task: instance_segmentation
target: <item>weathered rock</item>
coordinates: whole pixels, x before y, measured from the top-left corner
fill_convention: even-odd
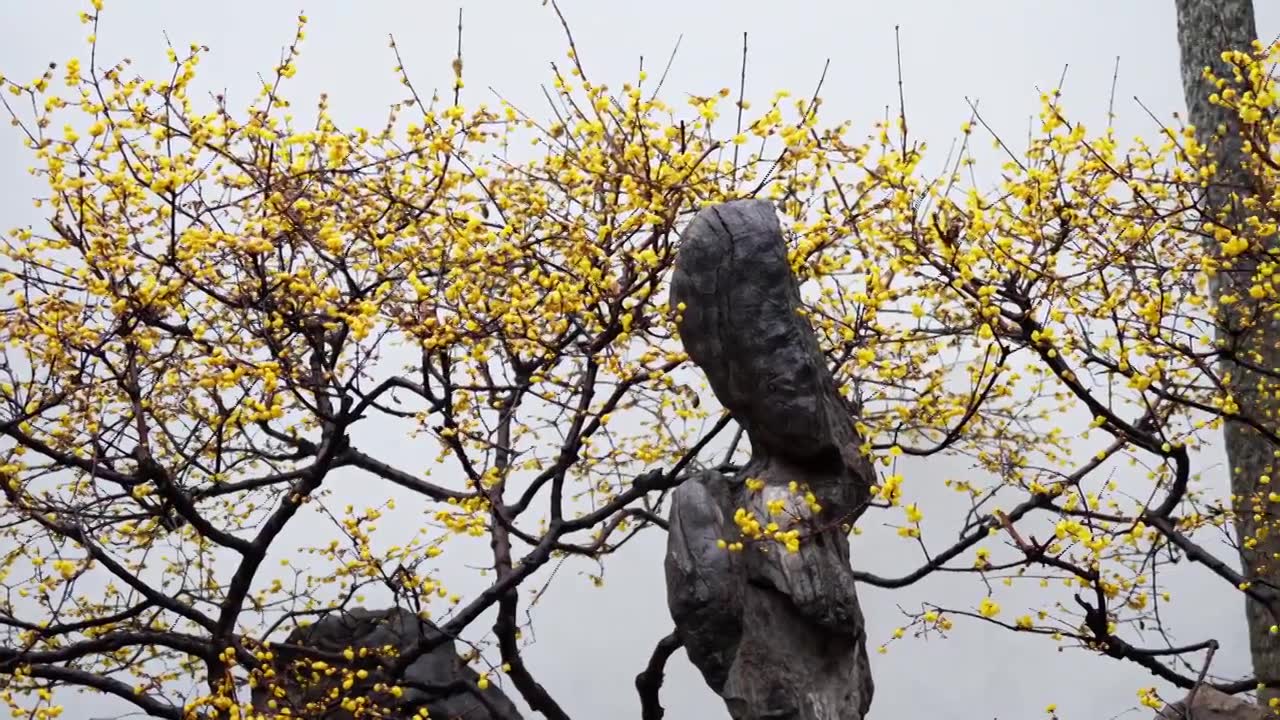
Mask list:
[[[1240,698],[1226,694],[1211,687],[1202,686],[1196,690],[1190,706],[1190,713],[1185,699],[1168,705],[1157,714],[1157,720],[1267,720],[1275,717],[1269,710],[1258,705],[1246,698]]]
[[[689,657],[712,689],[722,696],[734,720],[862,720],[873,691],[865,643],[865,629],[849,562],[848,529],[864,509],[875,473],[858,449],[862,443],[849,407],[839,393],[808,320],[800,314],[800,295],[773,206],[766,201],[735,201],[701,210],[684,232],[672,279],[671,305],[683,308],[679,334],[691,359],[703,369],[715,394],[747,432],[753,453],[749,464],[733,478],[709,471],[682,484],[673,494],[666,566],[669,608]],[[803,540],[795,553],[769,538],[746,542],[739,553],[718,547],[718,540],[738,541],[739,529],[732,519],[738,508],[801,531]],[[751,490],[746,480],[763,480],[763,489]],[[786,509],[770,514],[771,500]],[[811,491],[818,509],[804,498]]]
[[[520,712],[501,691],[493,687],[481,691],[477,686],[478,674],[458,657],[453,640],[444,642],[409,666],[402,679],[394,683],[403,689],[400,697],[373,688],[378,684],[388,682],[385,673],[378,670],[376,659],[367,659],[362,666],[370,669],[368,678],[355,683],[351,689],[340,690],[341,673],[315,681],[308,672],[302,683],[290,664],[301,654],[290,647],[301,647],[340,656],[348,647],[358,653],[362,647],[372,650],[391,646],[402,652],[421,639],[438,638],[439,632],[433,624],[404,609],[371,610],[356,608],[345,612],[332,614],[311,625],[291,631],[284,644],[275,647],[278,694],[274,693],[279,707],[290,707],[292,717],[307,717],[319,720],[349,720],[355,716],[334,702],[334,697],[367,697],[381,707],[394,708],[392,715],[378,715],[393,720],[412,718],[425,705],[432,720],[521,720]],[[254,689],[252,699],[255,709],[268,714],[269,691],[261,686]],[[318,714],[305,709],[310,702],[327,708]]]

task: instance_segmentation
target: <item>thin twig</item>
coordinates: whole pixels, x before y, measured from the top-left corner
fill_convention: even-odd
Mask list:
[[[1205,659],[1194,684],[1190,690],[1185,700],[1185,704],[1183,713],[1186,720],[1192,720],[1194,701],[1198,691],[1203,684],[1214,655],[1219,646],[1217,640],[1209,640]]]
[[[739,160],[739,146],[736,140],[737,136],[741,134],[745,97],[745,83],[748,52],[748,33],[743,31],[743,40],[740,76],[740,84],[737,105],[737,111],[733,160],[733,169],[731,175],[731,187],[736,186],[736,176]]]
[[[907,141],[908,135],[905,111],[905,101],[900,42],[900,26],[894,25],[897,74],[897,80],[899,99],[899,118],[901,137],[901,151],[903,163],[907,158]]]
[[[811,115],[815,112],[821,90],[825,81],[831,62],[829,58],[825,61],[823,69],[806,111],[799,124],[802,127],[807,123]],[[768,184],[774,172],[787,154],[787,148],[784,147],[756,187],[747,197],[755,198]]]
[[[660,91],[669,73],[679,49],[683,38],[683,34],[678,36],[675,44],[662,73],[650,97],[650,101],[654,100]]]
[[[1115,61],[1108,105],[1108,128],[1112,128],[1114,117],[1114,103],[1118,77],[1118,71],[1121,57],[1117,55]]]

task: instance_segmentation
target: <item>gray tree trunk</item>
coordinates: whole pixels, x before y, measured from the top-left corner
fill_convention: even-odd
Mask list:
[[[1252,0],[1176,0],[1178,38],[1181,55],[1180,65],[1189,121],[1195,126],[1199,141],[1211,144],[1213,161],[1218,165],[1216,181],[1203,200],[1206,215],[1238,227],[1247,215],[1243,200],[1254,193],[1255,182],[1244,162],[1239,119],[1234,111],[1209,103],[1209,95],[1216,90],[1203,78],[1203,69],[1210,66],[1219,77],[1233,77],[1221,59],[1223,50],[1248,50],[1257,36]],[[1275,584],[1280,580],[1280,533],[1276,520],[1280,519],[1275,503],[1259,503],[1259,477],[1275,472],[1277,446],[1239,422],[1225,423],[1225,439],[1236,511],[1235,520],[1243,572],[1251,581]],[[1268,368],[1280,368],[1280,325],[1274,317],[1255,313],[1250,302],[1218,307],[1218,337],[1241,358]],[[1276,621],[1260,603],[1246,599],[1246,612],[1254,671],[1259,680],[1280,680],[1280,638],[1269,631]],[[1258,389],[1275,383],[1228,360],[1220,369],[1231,376],[1230,386],[1242,415],[1274,424],[1276,402]],[[1247,253],[1239,257],[1230,271],[1217,273],[1211,284],[1214,294],[1239,293],[1245,297],[1261,253]],[[1263,704],[1280,693],[1269,689],[1258,693]],[[1250,537],[1258,541],[1252,550],[1243,546]],[[1220,126],[1226,133],[1214,138]]]

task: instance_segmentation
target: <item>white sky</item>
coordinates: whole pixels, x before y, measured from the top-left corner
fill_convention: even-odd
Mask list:
[[[1116,56],[1121,56],[1115,106],[1122,137],[1152,133],[1153,124],[1132,99],[1136,95],[1162,119],[1183,110],[1171,0],[920,0],[874,1],[650,0],[646,2],[562,0],[588,71],[615,86],[634,77],[640,55],[656,74],[679,36],[684,40],[666,86],[670,100],[736,85],[742,31],[750,33],[748,96],[760,101],[783,86],[807,95],[830,57],[823,115],[867,128],[897,101],[893,26],[901,24],[908,116],[912,132],[941,156],[968,113],[965,97],[979,100],[982,113],[1002,134],[1022,138],[1038,108],[1038,90],[1054,86],[1067,63],[1066,106],[1071,117],[1103,125]],[[899,642],[887,656],[873,655],[876,690],[871,717],[1036,718],[1053,701],[1064,720],[1111,718],[1136,705],[1135,690],[1154,681],[1139,668],[1072,650],[1057,653],[1052,643],[961,624],[951,640]],[[584,578],[564,572],[538,609],[537,642],[525,655],[537,677],[576,718],[626,718],[639,716],[632,682],[656,640],[669,631],[661,571],[662,537],[656,533],[610,564],[604,589],[594,589]],[[300,114],[320,90],[328,91],[339,124],[379,126],[389,102],[402,99],[385,36],[394,32],[419,87],[448,87],[458,3],[313,0],[305,8],[311,22],[292,96]],[[196,41],[213,49],[200,66],[200,87],[227,91],[234,106],[257,91],[256,73],[272,68],[302,6],[274,1],[176,2],[172,0],[107,0],[98,53],[108,60],[130,55],[144,72],[164,65],[165,32],[179,48]],[[534,113],[545,109],[539,85],[549,81],[549,61],[563,61],[563,35],[553,12],[536,0],[466,0],[464,52],[469,103],[491,100],[487,86]],[[0,0],[0,73],[23,80],[37,76],[48,63],[87,53],[76,13],[89,4],[59,0]],[[1213,669],[1228,676],[1248,671],[1240,599],[1201,574],[1185,574],[1170,612],[1182,641],[1216,637],[1224,644]],[[923,598],[946,598],[956,605],[974,604],[986,593],[970,578],[944,577],[903,593],[862,590],[872,644],[885,639],[901,619],[895,606],[909,607]],[[24,170],[30,163],[16,130],[0,124],[0,230],[41,221],[28,200],[40,190]],[[669,664],[663,699],[672,720],[728,716],[680,653]],[[854,564],[881,572],[906,571],[917,558],[900,543],[858,543]],[[910,466],[907,481],[941,491],[941,478],[965,469],[934,462]],[[68,720],[113,716],[112,705],[93,698],[68,698]],[[1258,3],[1259,32],[1267,41],[1280,32],[1280,3]],[[425,461],[403,443],[382,439],[387,459],[404,468]],[[997,598],[1012,611],[1035,597],[1011,592]],[[321,525],[301,525],[294,532],[322,531]],[[1148,717],[1150,712],[1134,710],[1123,717]]]

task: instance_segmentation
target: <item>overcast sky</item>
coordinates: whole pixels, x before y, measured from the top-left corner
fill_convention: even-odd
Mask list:
[[[748,96],[764,100],[777,88],[810,91],[829,57],[824,116],[867,128],[897,101],[893,26],[901,25],[903,73],[911,131],[941,154],[968,113],[965,97],[979,101],[983,114],[1000,132],[1021,137],[1038,109],[1038,89],[1053,87],[1067,64],[1066,105],[1071,117],[1103,125],[1117,55],[1121,58],[1115,105],[1122,136],[1152,133],[1153,126],[1133,96],[1164,118],[1182,109],[1172,0],[917,0],[875,1],[649,0],[645,2],[562,0],[588,70],[616,86],[633,77],[641,55],[650,69],[663,64],[679,36],[684,38],[666,87],[671,100],[736,84],[742,31],[750,33]],[[256,73],[270,70],[293,31],[295,12],[304,8],[312,21],[293,95],[300,112],[320,90],[328,90],[339,124],[378,126],[388,103],[401,98],[385,36],[394,32],[418,85],[448,87],[455,36],[457,2],[346,2],[313,0],[303,8],[280,0],[226,0],[196,3],[171,0],[108,0],[98,49],[102,58],[132,57],[146,73],[164,65],[165,32],[178,47],[197,41],[213,49],[200,66],[200,88],[228,91],[232,105],[243,105],[257,89]],[[1154,681],[1139,668],[1069,650],[1059,653],[1050,642],[962,625],[948,642],[910,640],[873,659],[876,689],[871,717],[1036,718],[1055,702],[1063,719],[1081,720],[1114,717],[1137,704],[1135,690]],[[539,607],[536,644],[526,654],[533,671],[575,718],[638,717],[632,681],[656,641],[670,630],[661,575],[662,536],[656,534],[610,564],[604,589],[595,589],[583,578],[565,572]],[[467,0],[464,5],[467,102],[490,101],[489,86],[519,106],[538,113],[545,106],[539,86],[549,80],[548,62],[563,59],[563,36],[555,15],[538,0]],[[22,79],[37,77],[49,61],[85,55],[84,31],[75,14],[88,4],[55,0],[0,0],[0,73]],[[1213,667],[1224,676],[1248,672],[1239,597],[1193,573],[1186,576],[1169,615],[1184,640],[1216,637],[1225,645]],[[973,581],[945,578],[902,593],[862,590],[872,644],[880,642],[901,622],[898,610],[929,596],[971,606],[985,593]],[[29,199],[40,190],[24,172],[30,161],[15,129],[0,124],[0,229],[41,221]],[[728,717],[681,653],[669,665],[663,703],[674,720]],[[858,543],[855,564],[880,571],[902,570],[917,559],[902,543]],[[909,480],[925,485],[965,474],[964,466],[922,462],[909,468]],[[401,467],[429,460],[394,438],[368,440]],[[1280,3],[1262,2],[1258,7],[1259,32],[1267,41],[1280,32]],[[110,715],[102,702],[71,698],[67,718],[79,720]],[[1010,592],[1001,603],[1016,609],[1021,597]],[[319,531],[319,524],[294,528],[295,532]],[[1124,717],[1148,717],[1149,711],[1134,711]]]

